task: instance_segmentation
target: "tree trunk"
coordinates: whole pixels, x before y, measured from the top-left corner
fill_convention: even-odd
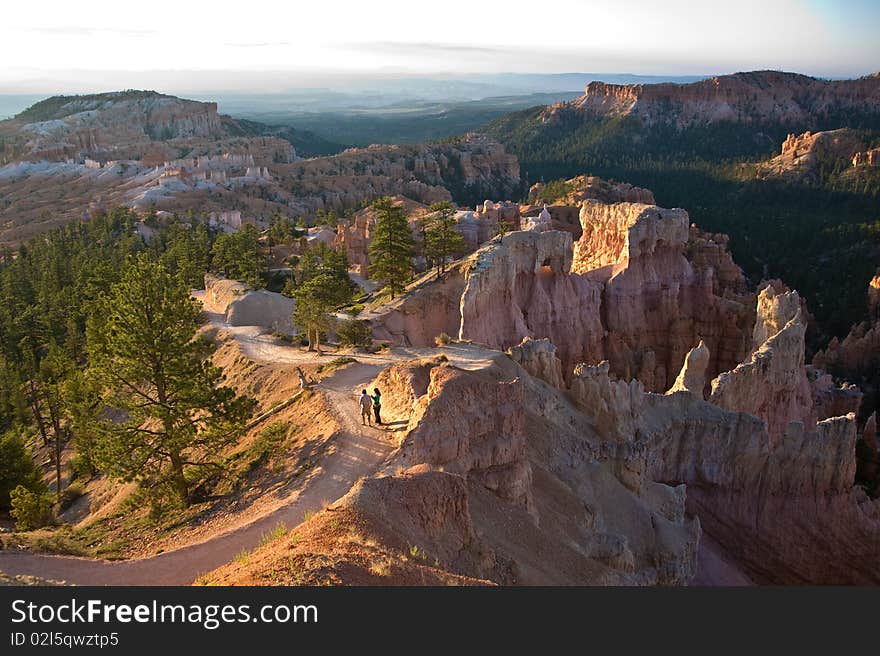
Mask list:
[[[185,505],[189,505],[188,491],[188,487],[183,470],[183,464],[179,453],[175,452],[171,454],[172,478],[174,485],[180,499]]]
[[[31,409],[42,439],[43,446],[48,446],[49,441],[40,407],[39,402],[33,383],[31,381],[29,398]]]
[[[47,402],[54,435],[54,459],[56,478],[56,499],[60,505],[62,490],[62,471],[61,456],[64,442],[63,438],[64,430],[61,426],[60,419],[57,411],[54,407],[51,402]]]

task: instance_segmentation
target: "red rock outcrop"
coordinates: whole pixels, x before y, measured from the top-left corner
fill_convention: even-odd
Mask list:
[[[868,286],[868,306],[870,322],[862,322],[853,326],[847,336],[841,341],[835,335],[825,349],[817,352],[811,361],[814,366],[850,380],[857,380],[875,375],[880,367],[878,363],[878,353],[880,353],[880,274],[873,277]]]
[[[880,107],[880,77],[868,76],[853,80],[828,81],[796,74],[772,71],[756,71],[715,77],[688,84],[673,84],[619,85],[593,81],[587,85],[584,95],[568,103],[558,103],[546,109],[542,115],[544,121],[552,121],[556,116],[573,111],[595,116],[612,116],[631,115],[639,118],[647,125],[672,122],[681,127],[728,121],[750,123],[769,121],[810,125],[818,118],[836,111],[860,111],[877,112]]]
[[[864,146],[863,137],[855,130],[843,128],[839,129],[815,133],[808,131],[799,135],[789,134],[782,146],[780,155],[760,164],[757,173],[759,178],[778,177],[795,179],[807,182],[819,182],[819,168],[822,162],[830,159],[853,160]]]
[[[478,482],[502,497],[531,508],[531,468],[525,456],[525,444],[522,384],[516,379],[509,381],[487,381],[448,366],[432,368],[427,393],[416,400],[409,423],[407,439],[402,446],[401,458],[404,463],[414,464],[425,463]]]
[[[430,325],[458,337],[502,350],[518,345],[524,337],[549,338],[555,345],[567,378],[579,362],[610,361],[611,371],[625,379],[638,377],[650,391],[666,391],[674,382],[688,352],[702,339],[710,351],[707,377],[734,367],[749,352],[755,297],[745,292],[745,278],[727,255],[722,242],[714,242],[711,235],[693,234],[686,212],[628,203],[608,205],[586,200],[581,210],[582,236],[573,249],[571,233],[552,230],[516,232],[485,246],[453,270],[442,285],[445,292],[420,288],[373,319],[375,337],[407,344],[431,344],[436,333],[428,335],[406,317],[428,318],[426,298],[430,297],[435,311]]]
[[[602,321],[605,332],[603,356],[610,361],[612,371],[624,379],[638,377],[650,391],[666,391],[673,383],[689,350],[702,339],[710,350],[709,377],[730,368],[742,359],[748,348],[746,333],[752,317],[751,296],[737,291],[746,288],[742,271],[731,268],[729,259],[721,256],[722,245],[712,243],[704,237],[692,242],[689,218],[684,209],[666,210],[652,206],[624,203],[608,205],[586,200],[581,209],[582,237],[575,246],[573,270],[593,280],[603,280]],[[687,257],[689,249],[696,253],[697,267]],[[716,269],[715,260],[724,265]]]
[[[699,517],[705,530],[747,569],[756,581],[768,583],[801,584],[805,583],[876,584],[880,581],[880,501],[870,499],[860,487],[854,485],[856,431],[853,416],[825,420],[806,430],[802,424],[791,423],[781,439],[771,439],[760,420],[748,414],[731,412],[694,399],[692,395],[676,394],[666,397],[646,396],[646,423],[650,432],[649,473],[657,480],[687,484],[687,510]]]
[[[556,345],[565,370],[571,371],[574,362],[590,360],[600,353],[603,331],[599,314],[601,286],[581,276],[570,275],[571,259],[571,234],[556,231],[536,232],[513,232],[500,242],[485,247],[474,254],[464,272],[465,284],[460,300],[460,327],[458,333],[460,339],[469,340],[501,350],[518,345],[524,336],[547,337]]]
[[[404,467],[403,472],[363,482],[372,491],[368,504],[376,522],[386,523],[392,517],[399,543],[427,545],[430,556],[437,549],[444,568],[449,561],[455,573],[486,578],[502,583],[553,584],[681,585],[693,579],[700,523],[684,517],[684,489],[654,482],[646,475],[646,446],[634,444],[632,433],[619,438],[600,434],[586,404],[623,402],[611,390],[622,385],[609,380],[606,369],[591,384],[596,394],[573,398],[566,393],[533,377],[505,356],[497,353],[486,368],[470,372],[443,364],[426,367],[425,361],[391,367],[399,372],[381,375],[386,397],[400,397],[399,408],[414,407],[402,448],[389,468]],[[420,495],[417,479],[432,474],[430,499],[442,482],[441,509],[434,518],[418,497],[406,500],[407,495]],[[424,371],[430,370],[430,381],[425,392],[412,403],[413,389],[422,389]],[[639,384],[632,384],[634,399],[642,394]]]

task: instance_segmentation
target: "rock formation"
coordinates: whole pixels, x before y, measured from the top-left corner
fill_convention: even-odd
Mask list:
[[[704,342],[700,340],[699,344],[688,353],[681,370],[673,385],[667,393],[684,392],[690,392],[703,399],[704,388],[706,384],[706,370],[709,364],[710,354]]]
[[[289,334],[295,332],[292,316],[295,305],[294,300],[280,294],[263,290],[251,290],[243,283],[216,277],[210,274],[205,275],[205,303],[207,308],[222,315],[226,323],[232,326],[258,326],[278,333]]]
[[[710,378],[742,361],[751,345],[755,298],[747,292],[744,277],[724,249],[724,241],[691,229],[686,212],[628,203],[609,205],[587,200],[581,210],[582,236],[575,246],[570,233],[552,230],[515,232],[484,247],[450,272],[449,277],[462,282],[444,282],[446,290],[461,297],[436,299],[436,312],[449,309],[441,321],[434,317],[431,325],[457,326],[450,334],[503,350],[517,345],[524,337],[549,338],[555,345],[566,376],[570,376],[576,363],[609,360],[612,372],[625,379],[638,377],[650,391],[664,392],[672,386],[689,350],[702,339],[711,353],[706,375]],[[423,299],[433,291],[421,290],[409,300],[405,299],[373,319],[376,338],[407,344],[430,344],[418,328],[409,333],[412,322],[402,321],[402,316],[423,316]]]
[[[787,583],[880,583],[880,568],[877,557],[880,540],[880,502],[870,499],[860,487],[854,485],[856,429],[852,416],[827,420],[807,428],[801,423],[791,423],[780,440],[769,437],[762,421],[748,414],[730,412],[695,399],[690,395],[679,394],[662,397],[647,395],[645,420],[652,433],[648,471],[657,480],[686,483],[687,510],[699,517],[704,530],[727,549],[758,582]]]
[[[853,167],[859,167],[863,166],[872,167],[880,167],[880,149],[875,148],[865,151],[855,153],[852,158],[852,163]]]
[[[548,339],[533,339],[527,335],[519,345],[509,348],[508,353],[512,359],[525,369],[529,374],[546,382],[550,385],[557,388],[563,388],[565,384],[562,372],[562,363],[556,355],[556,346]]]
[[[705,237],[693,240],[688,215],[684,210],[670,210],[630,203],[607,205],[588,200],[582,205],[580,218],[584,233],[575,246],[572,271],[592,280],[603,280],[602,322],[605,333],[602,357],[609,360],[613,372],[625,379],[638,377],[650,391],[664,392],[672,385],[688,351],[702,338],[711,353],[707,375],[713,376],[733,366],[743,358],[749,346],[745,333],[752,317],[752,297],[746,293],[743,273],[723,253],[723,244],[715,244]]]
[[[626,434],[617,442],[598,433],[588,415],[565,392],[529,375],[512,361],[496,353],[488,367],[474,371],[462,370],[445,363],[417,362],[394,365],[377,380],[396,413],[412,412],[401,448],[388,467],[397,473],[366,480],[339,504],[344,506],[370,488],[369,508],[390,509],[381,513],[371,509],[368,528],[394,517],[394,530],[385,540],[406,544],[425,544],[429,555],[454,574],[520,584],[566,584],[681,585],[694,576],[700,523],[684,518],[684,488],[658,484],[646,476],[646,449],[634,446]],[[596,395],[610,400],[607,368]],[[420,500],[425,495],[438,506],[435,513]],[[553,349],[524,343],[526,349]],[[407,504],[402,515],[395,509]]]
[[[714,77],[687,84],[657,84],[619,85],[593,81],[586,86],[584,95],[568,103],[559,103],[547,108],[541,117],[544,122],[552,121],[571,111],[599,117],[634,116],[647,125],[672,123],[680,127],[705,125],[724,121],[750,123],[773,122],[811,126],[819,117],[825,117],[836,111],[877,112],[880,107],[880,77],[868,76],[853,80],[823,80],[796,74],[771,71],[757,71]]]
[[[49,99],[0,124],[0,166],[0,193],[9,201],[6,214],[0,207],[0,243],[18,243],[43,230],[121,204],[146,212],[152,209],[181,213],[192,210],[200,214],[235,210],[261,224],[277,213],[291,217],[315,218],[319,211],[342,213],[385,195],[402,196],[424,205],[447,199],[469,204],[476,198],[504,198],[520,194],[519,163],[501,145],[475,133],[452,141],[432,145],[378,146],[349,150],[334,156],[298,159],[283,130],[251,123],[243,124],[217,113],[215,103],[200,103],[149,92],[124,92],[115,94]],[[87,207],[97,197],[101,207]],[[244,137],[260,129],[264,134]]]
[[[759,178],[780,177],[811,183],[818,183],[820,165],[830,159],[852,161],[855,167],[864,147],[864,138],[858,131],[846,128],[813,133],[808,131],[799,135],[789,134],[782,146],[780,155],[760,164],[757,173]]]
[[[767,285],[758,295],[757,316],[753,333],[753,352],[748,360],[713,380],[710,401],[725,408],[758,416],[766,422],[771,440],[781,440],[788,431],[790,422],[798,422],[809,430],[816,422],[811,389],[804,365],[804,337],[806,327],[802,319],[800,299],[796,292],[777,293],[773,285]]]
[[[552,217],[548,209],[546,203],[540,212],[537,216],[524,218],[521,222],[521,230],[527,230],[537,231],[539,232],[553,229]]]
[[[459,302],[460,321],[457,333],[459,337],[501,350],[519,344],[524,336],[547,337],[556,345],[565,370],[571,371],[570,363],[587,360],[600,353],[603,331],[599,314],[601,285],[581,276],[570,275],[571,261],[571,234],[556,231],[536,232],[513,232],[498,243],[484,247],[474,255],[464,273],[465,283]]]

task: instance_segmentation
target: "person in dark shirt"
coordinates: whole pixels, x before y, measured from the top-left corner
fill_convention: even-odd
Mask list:
[[[382,422],[380,414],[381,408],[381,393],[378,388],[374,388],[373,395],[371,395],[375,420],[378,425],[382,425]]]

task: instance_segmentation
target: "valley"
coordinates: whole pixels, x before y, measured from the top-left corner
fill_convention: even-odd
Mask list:
[[[142,91],[48,98],[0,124],[0,453],[5,454],[0,506],[16,527],[0,534],[0,569],[8,578],[82,585],[873,585],[880,582],[880,467],[875,426],[880,374],[876,356],[880,166],[880,77],[827,81],[794,74],[760,71],[677,83],[588,83],[583,94],[524,110],[518,103],[545,102],[544,95],[405,105],[314,116],[277,110],[228,116],[214,103]],[[358,406],[361,389],[372,395],[364,416]]]

